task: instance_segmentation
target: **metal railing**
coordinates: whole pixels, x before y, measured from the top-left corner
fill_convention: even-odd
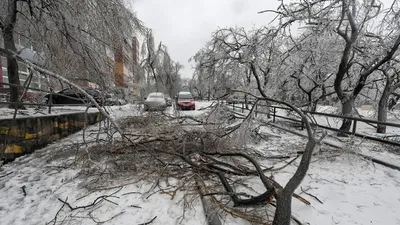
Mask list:
[[[9,105],[13,104],[21,106],[29,106],[44,107],[48,107],[48,113],[51,114],[53,106],[85,106],[90,107],[91,103],[87,99],[83,97],[75,97],[62,94],[54,91],[50,88],[47,90],[32,87],[28,86],[14,84],[2,82],[0,82],[1,85],[12,87],[17,87],[22,97],[22,102],[10,102],[9,100],[10,88],[0,88],[0,93],[2,93],[2,98],[0,98],[0,105]],[[71,100],[76,101],[82,103],[72,104],[62,104],[54,103],[53,98],[55,96],[59,96]],[[32,102],[26,101],[26,96],[33,93],[37,94],[36,101]],[[80,95],[79,91],[75,90],[75,91],[75,95]],[[45,95],[49,95],[47,99]],[[74,90],[72,87],[71,86],[71,90]],[[29,92],[33,90],[35,92]],[[44,93],[44,96],[40,96]]]
[[[400,142],[398,142],[378,137],[365,134],[357,133],[357,123],[363,122],[364,123],[379,125],[384,125],[388,127],[400,128],[400,124],[388,122],[384,122],[368,119],[338,115],[319,112],[315,112],[306,110],[301,111],[310,118],[310,125],[315,127],[319,127],[328,130],[351,135],[362,138],[396,146],[400,146]],[[289,112],[295,112],[289,108],[276,105],[270,105],[256,104],[254,111],[256,117],[259,114],[263,114],[269,116],[267,117],[272,117],[272,121],[275,123],[277,118],[279,118],[293,122],[298,123],[300,128],[304,130],[304,121],[296,118],[279,115],[277,113],[277,109],[285,110]],[[335,118],[346,119],[352,121],[351,131],[347,131],[317,123],[314,118],[314,115],[327,117],[328,118]],[[249,110],[246,106],[252,107],[252,104],[247,102],[241,101],[237,101],[230,104],[233,110],[238,109],[243,113]],[[269,112],[259,111],[260,107],[269,107]]]

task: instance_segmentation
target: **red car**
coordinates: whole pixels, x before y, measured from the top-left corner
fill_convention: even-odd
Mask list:
[[[187,109],[191,110],[195,110],[195,102],[193,97],[191,93],[189,92],[179,92],[177,96],[176,97],[176,101],[177,109],[183,110]]]

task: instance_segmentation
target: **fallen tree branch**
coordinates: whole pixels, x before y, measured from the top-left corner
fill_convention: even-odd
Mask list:
[[[268,189],[267,191],[262,194],[258,196],[247,199],[240,199],[235,193],[233,189],[229,184],[226,178],[223,173],[219,172],[221,173],[217,173],[218,177],[220,178],[221,182],[225,189],[227,193],[230,193],[230,196],[233,202],[235,207],[248,206],[261,205],[265,205],[271,202],[273,197],[275,194],[275,188]]]
[[[247,154],[236,152],[238,153],[230,153],[212,152],[214,153],[208,152],[203,152],[203,154],[210,155],[230,156],[242,157],[246,159],[252,163],[256,170],[262,182],[267,189],[267,190],[274,189],[274,187],[272,183],[268,179],[263,172],[262,168],[260,166],[255,159],[254,159],[248,155],[245,155]]]
[[[53,220],[53,222],[54,220],[53,225],[56,225],[57,219],[58,216],[62,209],[64,208],[65,204],[63,203],[62,207],[58,210]],[[68,199],[68,196],[65,201],[66,203]]]

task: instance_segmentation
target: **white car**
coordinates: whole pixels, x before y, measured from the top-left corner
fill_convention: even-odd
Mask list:
[[[148,95],[144,102],[144,109],[145,111],[152,110],[165,110],[167,107],[167,103],[164,94],[159,92],[153,92]]]

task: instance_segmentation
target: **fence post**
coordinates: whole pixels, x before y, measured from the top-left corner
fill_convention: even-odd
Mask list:
[[[273,121],[275,124],[275,121],[276,109],[277,108],[273,107]]]
[[[52,99],[52,90],[50,90],[49,102],[47,103],[49,104],[48,113],[51,114],[52,102],[53,102]]]
[[[235,102],[233,100],[232,104],[232,108],[234,112],[235,110]]]
[[[304,124],[305,126],[304,122],[304,119],[302,119],[301,122],[301,130],[304,130]]]
[[[352,134],[354,135],[356,132],[357,122],[358,121],[354,119],[353,121],[353,125]]]
[[[257,103],[255,106],[255,117],[257,117],[258,105]]]
[[[244,106],[245,108],[243,101],[242,104],[242,108],[241,112],[244,113]]]

